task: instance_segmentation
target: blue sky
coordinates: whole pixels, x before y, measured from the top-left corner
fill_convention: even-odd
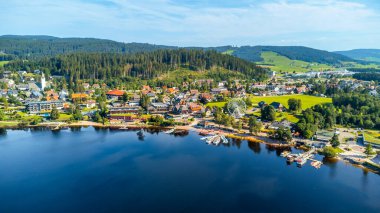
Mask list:
[[[255,45],[301,45],[328,50],[342,50],[358,48],[380,48],[380,1],[376,0],[242,0],[29,0],[8,0],[1,3],[2,9],[0,15],[0,34],[35,35],[49,35],[61,37],[92,37],[109,39],[126,42],[144,42],[158,44],[186,46]]]

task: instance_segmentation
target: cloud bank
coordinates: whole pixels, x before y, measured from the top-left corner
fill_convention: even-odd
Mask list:
[[[61,1],[49,0],[35,0],[31,1],[17,0],[12,0],[2,3],[0,34],[18,34],[51,35],[63,37],[90,37],[105,38],[127,42],[146,42],[158,44],[185,46],[250,45],[302,45],[331,50],[358,48],[380,48],[380,28],[380,20],[378,4],[373,1],[313,0],[280,0],[264,1],[244,0],[240,1],[214,0],[203,1],[199,0],[68,0]]]

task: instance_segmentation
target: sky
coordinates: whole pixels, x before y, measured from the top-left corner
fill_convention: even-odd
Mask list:
[[[374,0],[207,0],[1,0],[0,25],[0,35],[48,35],[60,37],[88,37],[109,39],[124,42],[139,42],[168,45],[183,46],[213,46],[232,45],[237,46],[252,45],[292,45],[305,46],[327,50],[344,50],[360,48],[380,48],[380,0]]]

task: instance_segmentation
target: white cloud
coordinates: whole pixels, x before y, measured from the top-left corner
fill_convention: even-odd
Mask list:
[[[378,40],[380,36],[379,26],[380,18],[375,11],[363,3],[358,3],[335,0],[327,0],[323,1],[309,0],[295,2],[282,0],[269,2],[254,3],[244,6],[228,7],[212,5],[199,6],[195,7],[168,0],[111,0],[101,3],[95,3],[90,0],[77,1],[73,0],[61,1],[42,0],[30,1],[14,0],[9,3],[2,4],[5,8],[4,13],[0,14],[0,18],[13,20],[0,26],[0,34],[7,34],[13,33],[22,34],[50,34],[62,36],[81,36],[102,37],[125,41],[132,41],[179,45],[201,45],[205,46],[229,44],[244,45],[266,44],[309,45],[315,42],[322,48],[332,48],[340,44],[329,44],[329,42],[335,42],[337,37],[343,37],[347,40],[355,40],[358,46],[360,38],[355,38],[364,33],[369,40],[362,42],[362,46],[373,44],[372,40]]]

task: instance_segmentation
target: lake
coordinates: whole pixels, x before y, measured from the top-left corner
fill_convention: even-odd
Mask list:
[[[366,172],[343,162],[327,162],[319,170],[311,167],[309,162],[301,168],[287,164],[285,159],[279,156],[281,152],[258,143],[249,143],[245,141],[231,141],[229,145],[213,146],[201,141],[199,135],[195,133],[180,137],[157,132],[151,133],[145,132],[145,138],[138,138],[134,131],[97,130],[91,127],[53,132],[45,130],[9,130],[0,134],[0,212],[94,212],[257,212],[380,212],[380,176]]]

